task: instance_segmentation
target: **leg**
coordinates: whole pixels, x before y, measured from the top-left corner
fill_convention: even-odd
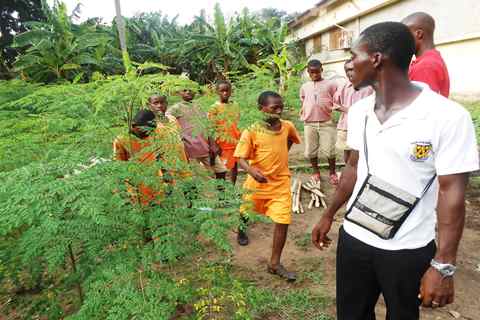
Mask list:
[[[215,173],[215,176],[217,180],[225,180],[226,178],[226,172],[218,172],[220,173]]]
[[[248,245],[249,243],[249,239],[247,235],[247,227],[248,219],[245,215],[241,213],[240,216],[240,223],[238,228],[237,241],[239,245],[244,246]]]
[[[328,159],[330,183],[333,185],[338,185],[338,178],[336,174],[336,140],[337,134],[336,129],[334,124],[331,120],[320,124],[319,130],[320,148],[320,153]]]
[[[380,292],[380,288],[375,276],[375,272],[373,267],[372,252],[374,248],[367,245],[348,234],[341,227],[340,231],[337,249],[336,273],[337,289],[336,295],[337,299],[337,320],[375,320],[375,305],[378,299]]]
[[[225,180],[226,176],[226,175],[228,171],[221,159],[218,155],[216,155],[214,161],[213,166],[212,168],[215,173],[216,179],[220,179]]]
[[[313,178],[316,180],[320,180],[320,171],[318,165],[318,150],[319,144],[318,127],[318,123],[311,123],[309,124],[305,124],[304,128],[305,146],[305,157],[310,160],[313,172]]]
[[[291,215],[292,197],[290,192],[290,179],[285,180],[285,185],[278,188],[279,192],[274,199],[268,200],[265,205],[266,209],[265,211],[267,216],[271,218],[275,224],[273,237],[272,252],[270,262],[268,268],[268,272],[279,276],[290,282],[296,280],[296,274],[292,272],[288,272],[281,263],[281,257],[287,237],[288,227],[291,222]]]
[[[233,185],[237,184],[236,183],[238,172],[238,165],[236,162],[233,168],[232,168],[230,172],[231,176],[231,178],[230,176]]]
[[[391,251],[377,249],[375,257],[375,268],[377,272],[377,277],[380,284],[387,308],[387,320],[419,319],[419,309],[420,301],[418,298],[421,278],[428,268],[436,250],[434,240],[426,246],[418,249]]]
[[[281,256],[286,240],[289,225],[285,224],[275,223],[274,231],[273,240],[272,252],[270,262],[270,267],[274,270],[276,270],[280,263]]]
[[[318,157],[313,157],[315,158],[310,158],[310,162],[312,167],[313,174],[313,178],[316,180],[320,180],[320,171],[318,165]]]
[[[252,199],[252,194],[244,194],[243,199],[244,203],[240,207],[240,218],[237,236],[237,241],[239,245],[244,246],[249,245],[249,239],[247,234],[248,218],[247,211],[254,211],[261,214],[265,213],[264,208],[265,201],[257,199]]]
[[[335,175],[336,175],[336,158],[329,158],[328,160],[329,168],[329,172],[330,176]]]

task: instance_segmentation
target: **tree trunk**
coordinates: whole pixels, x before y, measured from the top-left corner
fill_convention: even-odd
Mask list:
[[[120,0],[115,0],[116,18],[117,27],[118,31],[121,49],[122,53],[122,57],[126,73],[129,71],[130,67],[130,61],[127,49],[126,38],[126,34],[125,23],[123,18],[121,14]]]

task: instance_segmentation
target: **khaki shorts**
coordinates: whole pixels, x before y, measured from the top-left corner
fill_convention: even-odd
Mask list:
[[[335,142],[336,144],[336,130],[335,123],[331,120],[325,122],[319,122],[305,123],[304,126],[305,148],[305,157],[309,159],[315,158],[322,157],[330,159],[336,157]]]
[[[345,130],[338,130],[337,133],[336,148],[339,150],[343,151],[347,151],[352,150],[352,149],[348,147],[347,142],[347,131]]]
[[[250,194],[243,195],[244,204],[240,205],[240,213],[246,212],[251,210],[257,213],[268,216],[274,223],[285,224],[291,224],[292,216],[291,207],[292,209],[292,197],[290,193],[285,193],[277,196],[273,199],[255,199],[254,195]]]
[[[215,156],[215,162],[213,166],[210,165],[210,159],[209,155],[204,157],[194,158],[206,168],[213,171],[215,173],[224,173],[228,171],[224,163],[220,158],[219,156]]]

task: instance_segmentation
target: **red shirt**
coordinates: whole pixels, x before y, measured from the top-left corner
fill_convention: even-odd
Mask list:
[[[439,51],[432,49],[427,51],[421,56],[412,61],[409,70],[409,76],[410,80],[422,82],[428,84],[432,90],[448,98],[450,87],[450,81],[448,71],[445,63]]]

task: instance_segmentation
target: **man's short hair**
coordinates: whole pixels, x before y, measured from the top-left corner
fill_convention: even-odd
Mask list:
[[[322,67],[322,63],[318,60],[317,59],[313,59],[309,61],[308,61],[307,65],[307,69],[308,67],[317,68]]]
[[[258,98],[258,105],[261,106],[265,106],[269,97],[280,98],[282,97],[277,93],[273,91],[265,91],[261,93]]]
[[[232,87],[231,83],[227,80],[220,80],[216,82],[216,90],[217,88],[217,91],[221,84],[222,85],[227,85],[231,88]]]
[[[369,52],[379,52],[388,55],[394,64],[403,70],[408,70],[412,57],[415,53],[415,41],[409,29],[404,24],[397,22],[383,22],[372,25],[366,29],[360,34],[361,40],[367,44]]]

